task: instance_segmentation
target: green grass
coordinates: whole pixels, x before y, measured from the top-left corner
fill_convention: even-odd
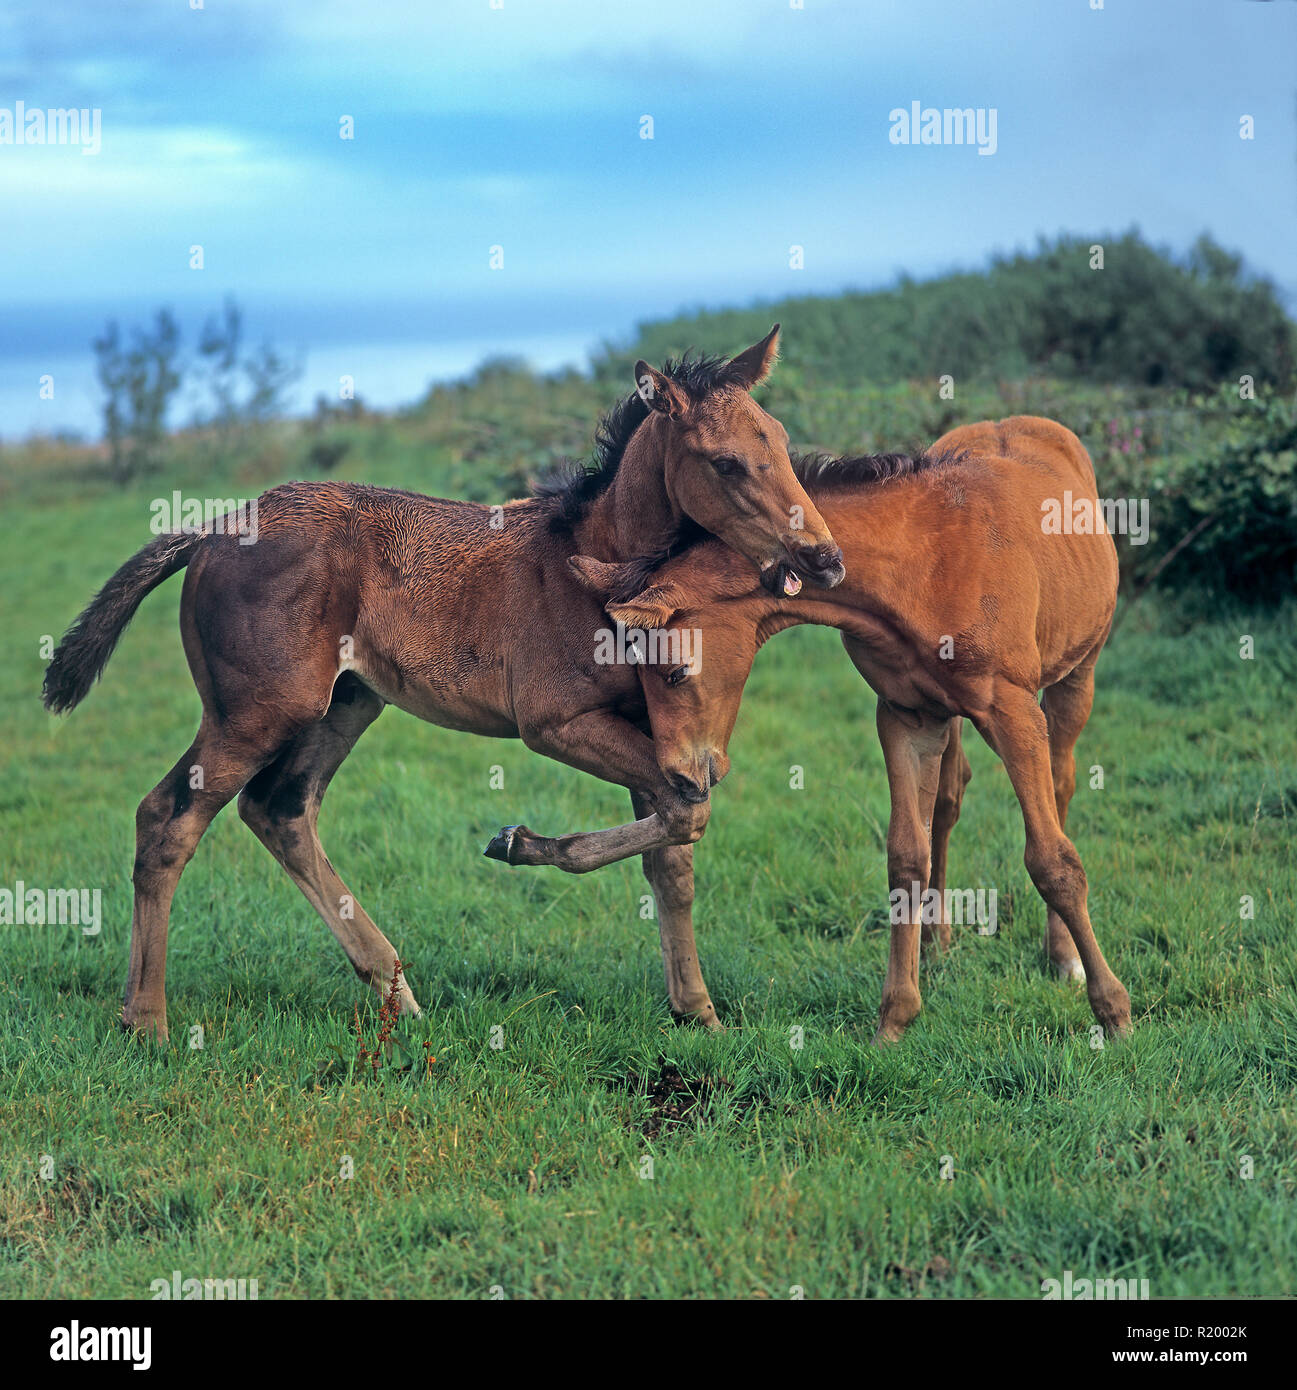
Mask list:
[[[1294,1002],[1295,611],[1184,622],[1171,607],[1138,606],[1103,657],[1070,828],[1088,870],[1095,929],[1134,1002],[1136,1033],[1127,1045],[1094,1050],[1084,995],[1047,977],[1039,951],[1045,913],[1022,868],[1021,822],[1003,770],[970,731],[974,777],[952,848],[952,883],[998,889],[1000,934],[959,933],[949,958],[924,970],[925,1011],[896,1049],[869,1047],[886,952],[886,791],[870,696],[831,633],[803,628],[778,637],[758,658],[698,866],[697,918],[704,971],[730,1031],[718,1038],[671,1026],[639,867],[624,864],[585,878],[505,868],[480,856],[489,834],[511,820],[553,833],[625,820],[625,794],[503,743],[444,732],[390,710],[364,738],[330,790],[321,833],[334,864],[403,953],[427,1016],[397,1029],[404,1049],[436,1057],[406,1073],[349,1074],[355,1004],[372,1039],[376,1012],[330,935],[231,809],[221,814],[184,876],[172,915],[169,1051],[131,1041],[115,1029],[127,955],[134,806],[189,742],[198,713],[176,632],[177,580],[149,599],[100,685],[72,719],[56,723],[39,709],[40,637],[59,634],[91,592],[146,536],[147,498],[170,490],[171,478],[133,491],[39,486],[9,492],[0,567],[7,649],[0,671],[0,884],[103,886],[104,930],[91,938],[70,927],[0,927],[0,1296],[145,1297],[159,1277],[257,1278],[262,1297],[559,1296],[1008,1296],[1037,1297],[1046,1277],[1146,1277],[1154,1296],[1293,1293],[1297,1288],[1297,1006]],[[380,456],[348,458],[349,474],[439,491],[461,471],[454,459],[390,446]],[[1256,660],[1238,659],[1240,633],[1254,635]],[[805,790],[789,790],[791,765],[805,768]],[[1240,920],[1241,895],[1255,898],[1255,920]]]

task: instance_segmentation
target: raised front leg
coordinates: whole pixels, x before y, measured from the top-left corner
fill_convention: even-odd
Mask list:
[[[487,845],[483,854],[514,866],[548,866],[579,875],[624,859],[683,842],[672,838],[666,823],[656,813],[634,822],[593,832],[576,832],[553,838],[538,835],[521,825],[504,827]]]
[[[891,939],[875,1044],[897,1041],[922,1008],[919,981],[919,951],[922,895],[928,890],[931,869],[929,826],[936,799],[942,757],[949,735],[949,720],[936,721],[911,711],[897,711],[880,698],[877,713],[878,731],[886,762],[891,804],[887,843]]]
[[[710,812],[710,799],[691,803],[665,781],[658,767],[652,739],[629,722],[606,711],[592,711],[560,725],[524,733],[527,746],[563,763],[622,786],[643,799],[644,808],[653,812],[630,824],[589,832],[578,832],[553,838],[538,835],[521,825],[504,827],[489,843],[484,854],[515,866],[553,866],[572,873],[585,873],[628,857],[678,845],[692,844],[702,837]]]

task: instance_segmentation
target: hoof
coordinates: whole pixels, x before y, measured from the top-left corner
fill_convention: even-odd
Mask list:
[[[504,827],[493,837],[484,850],[484,856],[498,860],[507,864],[512,864],[511,853],[515,837],[520,827],[516,825]]]
[[[123,1013],[119,1025],[122,1031],[135,1038],[153,1038],[160,1044],[167,1044],[170,1040],[166,1017],[159,1018],[153,1015],[141,1014],[129,1017]]]
[[[709,1003],[704,1010],[680,1012],[672,1011],[673,1022],[678,1026],[699,1027],[714,1033],[726,1032],[726,1028],[717,1015],[713,1006]]]
[[[1091,1009],[1097,1021],[1103,1025],[1108,1038],[1115,1041],[1128,1038],[1132,1030],[1130,1000],[1128,991],[1115,980],[1111,989],[1101,994],[1097,992],[1090,995]]]
[[[920,1014],[922,1005],[917,991],[898,991],[884,998],[878,1017],[878,1026],[872,1041],[874,1046],[881,1047],[901,1041],[907,1029]]]

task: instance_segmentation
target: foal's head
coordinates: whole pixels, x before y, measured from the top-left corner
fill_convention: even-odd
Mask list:
[[[638,664],[659,768],[684,799],[701,803],[729,769],[727,750],[747,678],[760,643],[759,624],[772,606],[734,556],[716,544],[702,544],[664,566],[646,581],[638,566],[607,564],[582,556],[573,556],[568,563],[581,582],[604,601],[608,614],[628,630],[628,648],[640,653]]]
[[[689,379],[656,370],[640,359],[635,366],[636,387],[651,414],[645,428],[655,428],[664,458],[664,479],[667,495],[678,510],[758,566],[763,584],[773,593],[795,596],[804,580],[823,588],[835,587],[844,577],[841,550],[791,467],[786,429],[753,400],[749,391],[767,376],[776,358],[779,329],[777,324],[768,336],[724,365],[700,390],[691,389]]]

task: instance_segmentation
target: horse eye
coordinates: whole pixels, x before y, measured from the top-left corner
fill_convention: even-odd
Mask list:
[[[744,473],[744,466],[740,460],[731,456],[723,456],[710,460],[715,471],[722,476],[729,476]]]
[[[686,665],[677,668],[668,673],[665,679],[667,685],[671,686],[675,686],[681,683],[690,673],[690,667]]]

